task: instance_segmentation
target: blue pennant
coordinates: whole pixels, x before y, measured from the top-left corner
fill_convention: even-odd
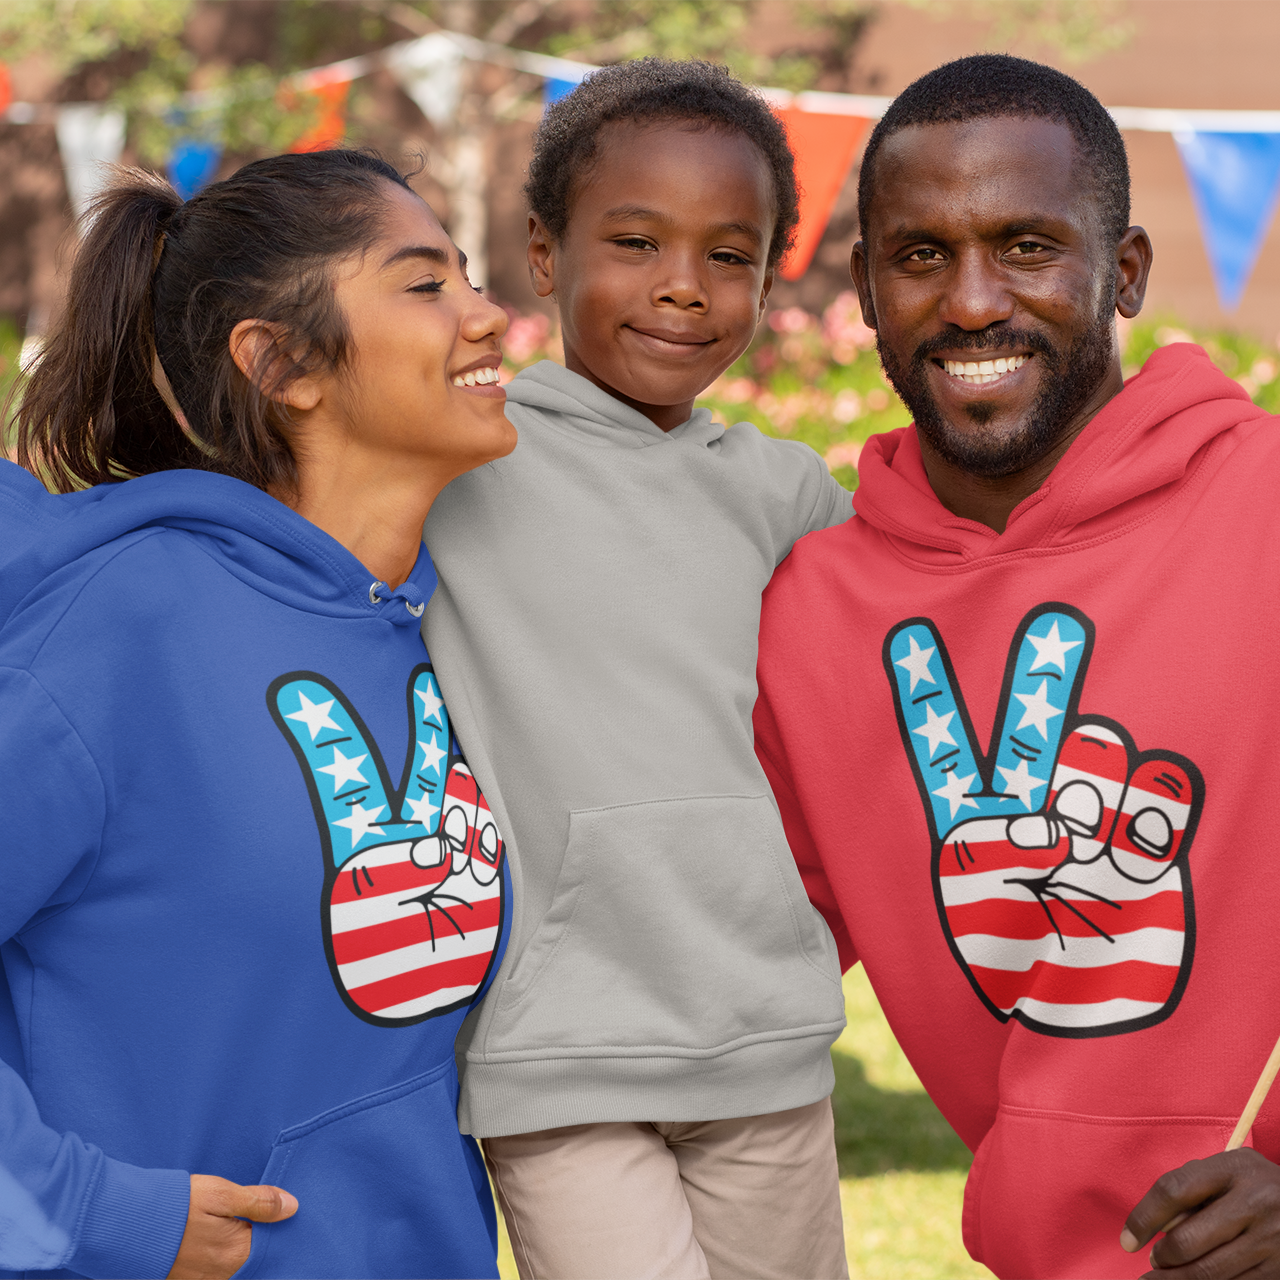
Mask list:
[[[1190,183],[1220,303],[1225,310],[1235,310],[1263,244],[1280,192],[1280,134],[1246,133],[1178,132],[1174,136]]]
[[[211,181],[216,174],[222,153],[220,143],[189,137],[177,140],[167,166],[171,183],[184,201],[190,199]]]
[[[544,81],[544,108],[567,96],[578,87],[578,81],[549,78]]]

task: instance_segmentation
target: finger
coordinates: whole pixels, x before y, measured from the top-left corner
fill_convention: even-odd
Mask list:
[[[274,719],[293,747],[305,777],[326,851],[338,867],[356,852],[400,835],[400,826],[388,800],[389,787],[380,753],[356,711],[338,688],[320,674],[299,671],[273,680],[266,697]]]
[[[1034,811],[1044,806],[1066,727],[1072,719],[1092,648],[1093,626],[1082,614],[1067,605],[1047,604],[1031,611],[1021,623],[1011,645],[996,721],[999,730],[992,781],[992,793],[1000,793],[1005,802],[999,811],[1009,815]]]
[[[297,1212],[298,1202],[290,1193],[278,1187],[267,1185],[235,1186],[235,1192],[230,1198],[232,1203],[231,1212],[227,1215],[264,1223],[280,1221],[289,1218]]]
[[[1126,1219],[1121,1236],[1121,1245],[1131,1253],[1145,1245],[1157,1234],[1168,1229],[1173,1220],[1181,1213],[1192,1213],[1206,1203],[1223,1194],[1230,1186],[1235,1176],[1237,1163],[1232,1158],[1241,1153],[1219,1153],[1206,1159],[1191,1161],[1159,1177]],[[1176,1230],[1183,1231],[1185,1224]]]
[[[1188,848],[1203,804],[1203,781],[1196,766],[1184,758],[1170,753],[1152,752],[1144,755],[1134,770],[1122,799],[1111,843],[1112,858],[1118,870],[1135,880],[1152,882],[1165,874],[1183,849]]]
[[[402,785],[404,796],[402,814],[409,837],[415,840],[440,833],[445,786],[449,771],[450,749],[450,726],[448,714],[432,666],[425,664],[415,670],[407,694],[410,729],[409,745]]]
[[[1089,864],[1104,852],[1121,805],[1134,751],[1128,734],[1120,725],[1096,719],[1075,727],[1062,744],[1050,787],[1049,814],[1062,824],[1072,836],[1072,850],[1075,861]]]
[[[942,639],[928,619],[915,619],[898,625],[887,634],[883,649],[883,659],[893,692],[901,734],[937,837],[943,837],[960,817],[983,817],[995,812],[987,800],[979,798],[984,791],[970,722]]]

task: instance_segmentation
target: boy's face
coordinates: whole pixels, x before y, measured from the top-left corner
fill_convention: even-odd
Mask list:
[[[774,274],[765,264],[775,221],[772,175],[762,154],[745,136],[717,129],[694,130],[678,122],[641,126],[614,123],[601,132],[597,161],[574,192],[568,227],[561,242],[553,241],[536,215],[530,217],[529,259],[534,287],[540,296],[554,295],[559,306],[567,367],[642,412],[665,431],[688,419],[694,400],[747,348],[762,313]]]

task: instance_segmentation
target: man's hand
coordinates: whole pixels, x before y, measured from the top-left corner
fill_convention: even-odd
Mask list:
[[[1227,1280],[1247,1274],[1253,1280],[1280,1277],[1280,1168],[1248,1147],[1191,1161],[1159,1178],[1127,1218],[1120,1242],[1131,1253],[1143,1247],[1179,1214],[1188,1215],[1156,1244],[1149,1256],[1155,1270],[1147,1274],[1153,1280]]]
[[[252,1222],[277,1222],[291,1217],[298,1209],[297,1201],[287,1192],[273,1186],[242,1186],[215,1176],[192,1175],[190,1205],[186,1228],[173,1267],[169,1273],[169,1280],[226,1280],[243,1266],[250,1254]]]

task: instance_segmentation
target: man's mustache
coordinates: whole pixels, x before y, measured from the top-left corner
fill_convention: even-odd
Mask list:
[[[915,350],[914,358],[917,363],[924,363],[940,352],[1006,350],[1013,348],[1029,351],[1046,357],[1051,361],[1057,359],[1058,351],[1046,337],[1038,331],[995,325],[979,331],[956,330],[949,334],[939,334],[921,343]]]

